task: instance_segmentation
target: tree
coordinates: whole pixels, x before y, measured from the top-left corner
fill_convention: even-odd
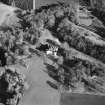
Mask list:
[[[22,74],[18,73],[18,71],[16,69],[12,68],[6,68],[4,72],[0,75],[0,103],[2,103],[6,105],[18,105],[19,102],[23,95],[25,88],[25,76]]]
[[[5,4],[9,5],[9,0],[0,0],[0,2],[4,3]]]

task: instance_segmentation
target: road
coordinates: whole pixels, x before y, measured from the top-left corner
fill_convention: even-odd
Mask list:
[[[26,91],[24,96],[21,102],[20,101],[20,105],[59,105],[59,98],[60,98],[59,94],[57,90],[55,90],[49,86],[46,82],[47,80],[54,81],[43,71],[45,68],[43,64],[43,61],[38,57],[37,56],[33,57],[29,62],[30,62],[30,70],[21,69],[23,68],[17,65],[18,67],[19,68],[20,68],[25,75],[26,75],[28,83],[30,84],[30,87],[28,91]]]
[[[61,105],[104,105],[105,101],[105,96],[103,95],[99,95],[101,96],[97,95],[86,94],[74,93],[69,94],[71,93],[63,93],[61,96]]]

